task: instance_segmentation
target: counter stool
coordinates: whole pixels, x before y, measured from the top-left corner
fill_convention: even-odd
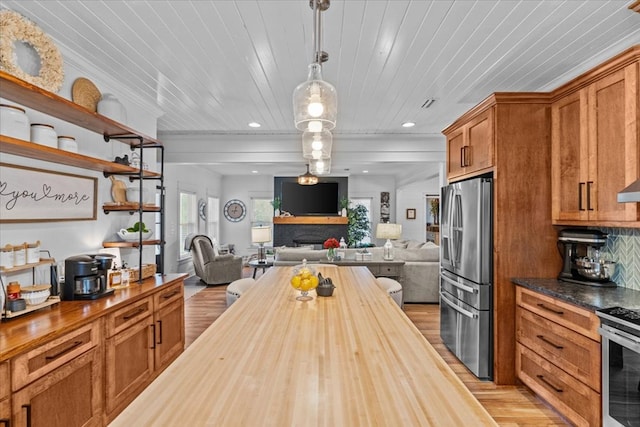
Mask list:
[[[257,282],[252,278],[244,278],[233,281],[229,284],[226,289],[226,304],[228,308],[245,292],[252,286]]]
[[[402,285],[396,280],[385,277],[376,278],[377,283],[388,293],[401,309],[403,306],[403,292]]]

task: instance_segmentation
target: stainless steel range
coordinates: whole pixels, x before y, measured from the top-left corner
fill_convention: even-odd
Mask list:
[[[602,337],[602,385],[603,427],[640,426],[640,310],[633,310],[620,307],[614,307],[595,311],[601,319],[601,326],[599,330]]]

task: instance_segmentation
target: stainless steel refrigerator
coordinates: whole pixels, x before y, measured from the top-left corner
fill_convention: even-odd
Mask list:
[[[493,279],[492,202],[492,178],[482,177],[454,183],[441,188],[442,214],[440,228],[441,237],[440,304],[440,333],[444,343],[479,379],[493,379],[493,369],[492,287]]]

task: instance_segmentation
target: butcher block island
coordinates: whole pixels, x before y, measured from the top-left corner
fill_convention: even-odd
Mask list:
[[[273,267],[235,302],[179,357],[112,422],[111,426],[226,426],[230,425],[313,426],[365,426],[378,425],[401,426],[496,426],[495,422],[387,293],[378,286],[373,276],[366,267],[318,266],[321,275],[331,278],[336,287],[332,297],[315,297],[310,301],[296,301],[297,292],[289,284],[292,267]]]
[[[105,426],[172,362],[184,349],[184,274],[158,274],[139,283],[132,284],[108,297],[90,301],[63,301],[58,304],[0,324],[0,421],[7,425],[84,426]]]

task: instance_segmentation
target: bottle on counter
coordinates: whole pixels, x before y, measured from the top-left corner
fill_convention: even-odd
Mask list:
[[[118,268],[116,263],[114,262],[112,266],[111,270],[108,271],[107,285],[107,289],[108,288],[120,287],[122,284],[122,273]]]
[[[338,257],[340,260],[344,260],[346,256],[346,253],[347,245],[343,237],[341,237],[339,244],[339,248],[337,252]]]

